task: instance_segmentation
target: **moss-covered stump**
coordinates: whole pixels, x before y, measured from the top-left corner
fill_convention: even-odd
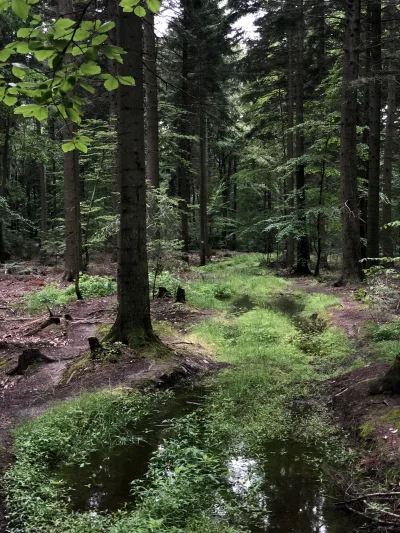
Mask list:
[[[397,356],[393,364],[386,374],[381,378],[376,379],[371,383],[369,392],[372,395],[387,393],[392,394],[400,394],[400,355]]]

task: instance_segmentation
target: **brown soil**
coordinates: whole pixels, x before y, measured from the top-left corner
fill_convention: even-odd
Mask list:
[[[121,347],[121,356],[113,363],[104,364],[87,360],[71,378],[66,380],[64,374],[67,368],[81,359],[81,353],[89,351],[88,337],[95,336],[102,337],[101,330],[113,324],[116,297],[99,298],[87,301],[77,301],[55,311],[63,317],[66,313],[72,316],[72,321],[62,318],[59,325],[53,324],[32,335],[27,334],[36,320],[48,318],[48,312],[38,316],[26,316],[18,305],[23,295],[33,290],[38,290],[51,281],[58,281],[55,276],[35,272],[27,275],[4,274],[0,280],[0,472],[11,459],[9,448],[10,440],[10,429],[16,421],[38,415],[54,402],[73,397],[85,391],[92,391],[121,384],[132,385],[152,382],[159,386],[171,386],[192,374],[205,373],[220,366],[209,358],[201,347],[185,340],[182,336],[190,326],[208,316],[210,312],[193,310],[183,304],[175,304],[172,299],[154,299],[151,304],[153,318],[160,322],[168,322],[167,338],[161,332],[161,340],[170,347],[170,352],[157,356],[146,357],[125,347]],[[17,365],[18,357],[25,348],[38,348],[44,355],[56,360],[51,363],[40,362],[33,365],[22,375],[11,376],[7,373]],[[3,527],[0,496],[0,532]]]

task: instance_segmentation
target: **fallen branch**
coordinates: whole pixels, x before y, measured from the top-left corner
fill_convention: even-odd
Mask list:
[[[386,497],[399,496],[400,498],[400,492],[380,492],[376,493],[371,493],[362,495],[358,497],[353,498],[349,500],[337,502],[332,505],[336,506],[341,505],[347,505],[347,504],[359,501],[366,499],[377,497]]]
[[[61,317],[51,316],[47,318],[48,319],[37,321],[35,323],[36,325],[25,333],[24,336],[30,336],[35,334],[49,326],[53,324],[55,324],[59,325],[61,321]]]

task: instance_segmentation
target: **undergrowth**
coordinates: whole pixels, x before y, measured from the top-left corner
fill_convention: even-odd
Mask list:
[[[75,286],[72,284],[64,288],[60,288],[57,284],[50,284],[39,291],[33,292],[26,294],[23,298],[23,305],[26,312],[32,314],[39,313],[49,308],[66,304],[76,300]],[[80,279],[80,288],[83,299],[96,298],[115,295],[117,291],[117,283],[110,276],[92,276],[83,274]]]
[[[236,256],[229,260],[202,268],[185,286],[189,303],[196,306],[221,310],[214,318],[196,325],[191,333],[195,340],[211,348],[219,360],[230,363],[230,367],[211,378],[211,390],[204,407],[185,417],[177,419],[151,458],[146,479],[132,485],[138,501],[133,510],[123,509],[115,514],[73,513],[68,509],[68,489],[55,473],[64,464],[90,463],[90,454],[99,446],[110,446],[129,437],[126,429],[165,400],[165,394],[143,397],[118,391],[89,395],[56,408],[34,421],[24,424],[17,430],[15,446],[16,462],[6,475],[7,509],[11,533],[20,533],[22,523],[25,533],[133,533],[235,533],[248,531],[246,525],[266,516],[269,502],[262,498],[262,483],[268,483],[256,465],[272,460],[266,451],[272,442],[298,444],[299,449],[316,451],[302,458],[312,466],[314,479],[321,475],[323,463],[350,461],[352,455],[340,446],[326,409],[317,403],[310,409],[297,407],[315,392],[315,384],[354,363],[353,350],[345,335],[325,322],[320,324],[313,315],[338,302],[334,297],[316,294],[306,295],[300,292],[295,295],[298,322],[286,313],[270,306],[274,296],[287,298],[288,282],[270,274],[259,256]],[[241,491],[236,491],[230,480],[229,463],[246,456],[254,467]],[[256,306],[247,312],[235,310],[235,299],[245,294]],[[168,273],[163,281],[166,287],[175,282]]]

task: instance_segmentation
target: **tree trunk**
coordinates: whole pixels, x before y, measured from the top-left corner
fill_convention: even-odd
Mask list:
[[[2,149],[1,160],[2,173],[1,177],[1,181],[0,196],[6,199],[6,191],[7,183],[9,172],[9,151],[10,131],[11,125],[10,120],[10,116],[7,114],[5,118],[4,131],[4,140]],[[4,225],[3,220],[0,219],[0,263],[3,263],[9,259],[10,259],[10,254],[7,249],[4,234]]]
[[[40,202],[41,209],[40,216],[41,240],[41,245],[46,240],[47,234],[47,178],[46,167],[44,163],[40,162],[38,166],[39,166],[39,170]],[[41,128],[40,121],[35,120],[36,124],[36,131],[38,138],[41,137]]]
[[[108,336],[109,340],[122,342],[132,347],[138,347],[156,338],[151,326],[146,239],[146,190],[145,167],[143,87],[142,44],[143,31],[141,18],[132,13],[120,11],[117,20],[118,45],[125,50],[124,63],[118,66],[118,75],[133,76],[135,80],[135,87],[120,85],[118,91],[118,169],[120,189],[120,223],[118,269],[118,310],[116,320]]]
[[[393,147],[395,130],[396,112],[396,77],[394,72],[397,49],[396,48],[396,16],[397,12],[396,7],[395,0],[390,0],[387,12],[390,18],[390,32],[388,42],[388,68],[387,97],[387,114],[385,132],[384,161],[383,164],[383,192],[387,199],[384,203],[382,209],[382,221],[384,226],[392,222],[392,187],[393,165]],[[393,257],[394,250],[391,227],[386,227],[382,232],[382,241],[383,255],[386,257]]]
[[[292,129],[294,124],[294,99],[293,76],[294,65],[293,54],[293,23],[290,19],[288,26],[288,67],[287,108],[287,126],[288,130],[287,137],[287,160],[290,161],[294,155],[294,138]],[[288,210],[290,216],[293,216],[294,208],[294,177],[292,171],[287,180]],[[293,268],[295,261],[295,252],[294,239],[290,236],[287,242],[286,264],[288,268]],[[288,0],[288,5],[289,13],[292,14],[292,0]]]
[[[234,217],[235,224],[232,237],[231,247],[232,251],[235,251],[237,247],[237,196],[238,198],[237,189],[237,182],[236,177],[233,181],[233,194],[232,213],[233,219]],[[233,161],[233,175],[235,176],[237,172],[237,157],[235,154]]]
[[[119,206],[120,200],[119,193],[120,187],[118,181],[117,154],[117,147],[115,142],[112,154],[111,180],[112,198],[112,212],[114,217],[118,217],[119,213]],[[110,106],[110,115],[109,124],[111,133],[115,136],[117,129],[117,91],[110,91],[108,95]],[[112,22],[117,23],[118,11],[119,8],[117,3],[111,2],[109,5],[109,17]],[[118,232],[116,231],[112,238],[113,251],[112,254],[112,259],[115,263],[118,259]],[[115,77],[117,76],[117,66],[116,61],[108,59],[108,67],[109,73]],[[109,33],[110,44],[115,44],[117,36],[115,27]]]
[[[358,79],[358,68],[360,37],[360,0],[348,0],[346,5],[344,47],[341,104],[341,129],[340,162],[341,215],[342,221],[342,246],[343,250],[342,273],[341,282],[360,280],[361,276],[360,260],[361,256],[360,243],[360,225],[358,209],[357,178],[357,134],[356,130],[357,120],[357,92],[356,83]]]
[[[65,263],[63,279],[67,281],[71,281],[78,277],[82,266],[82,249],[81,232],[80,209],[79,156],[78,151],[74,150],[64,154],[64,200],[65,222]],[[59,17],[65,16],[74,19],[72,0],[58,0],[57,7]],[[64,141],[68,141],[72,139],[76,130],[76,125],[69,119],[65,119],[62,129],[62,136]],[[72,61],[72,57],[66,56],[66,61]]]
[[[370,84],[369,107],[369,139],[368,206],[367,245],[367,254],[369,258],[379,258],[379,240],[380,226],[379,222],[380,162],[380,141],[381,119],[381,86],[379,77],[381,74],[381,0],[369,0],[368,8],[369,16],[371,23],[371,69],[370,76],[373,78]]]
[[[298,12],[297,45],[296,78],[296,123],[297,127],[296,136],[296,157],[301,158],[304,154],[305,150],[304,141],[304,132],[302,128],[304,121],[304,21],[303,0],[300,0]],[[308,264],[309,252],[305,211],[305,167],[303,163],[298,163],[296,169],[297,212],[297,215],[301,233],[297,243],[297,255],[296,274],[307,275],[311,274]]]
[[[206,121],[204,103],[201,101],[199,111],[199,135],[200,139],[199,144],[199,164],[200,170],[199,174],[200,204],[200,265],[206,265],[206,258],[208,250],[208,232],[207,209],[207,182],[206,159],[207,156],[206,151]]]
[[[156,42],[154,28],[154,14],[148,11],[144,20],[144,77],[146,92],[146,110],[147,142],[147,177],[152,187],[158,190],[160,185],[159,168],[159,156],[158,149],[159,143],[158,120],[158,102],[157,79],[156,46]]]
[[[183,20],[182,53],[182,67],[181,96],[181,102],[182,112],[179,118],[178,128],[179,136],[179,156],[180,160],[177,171],[179,198],[179,206],[181,214],[181,238],[183,242],[183,246],[182,250],[183,258],[187,263],[189,260],[189,221],[188,206],[190,202],[190,190],[188,170],[188,165],[190,157],[190,142],[188,138],[189,134],[188,127],[189,127],[188,118],[189,105],[188,98],[188,75],[189,71],[188,54],[188,44],[186,30],[188,15],[184,5]]]

